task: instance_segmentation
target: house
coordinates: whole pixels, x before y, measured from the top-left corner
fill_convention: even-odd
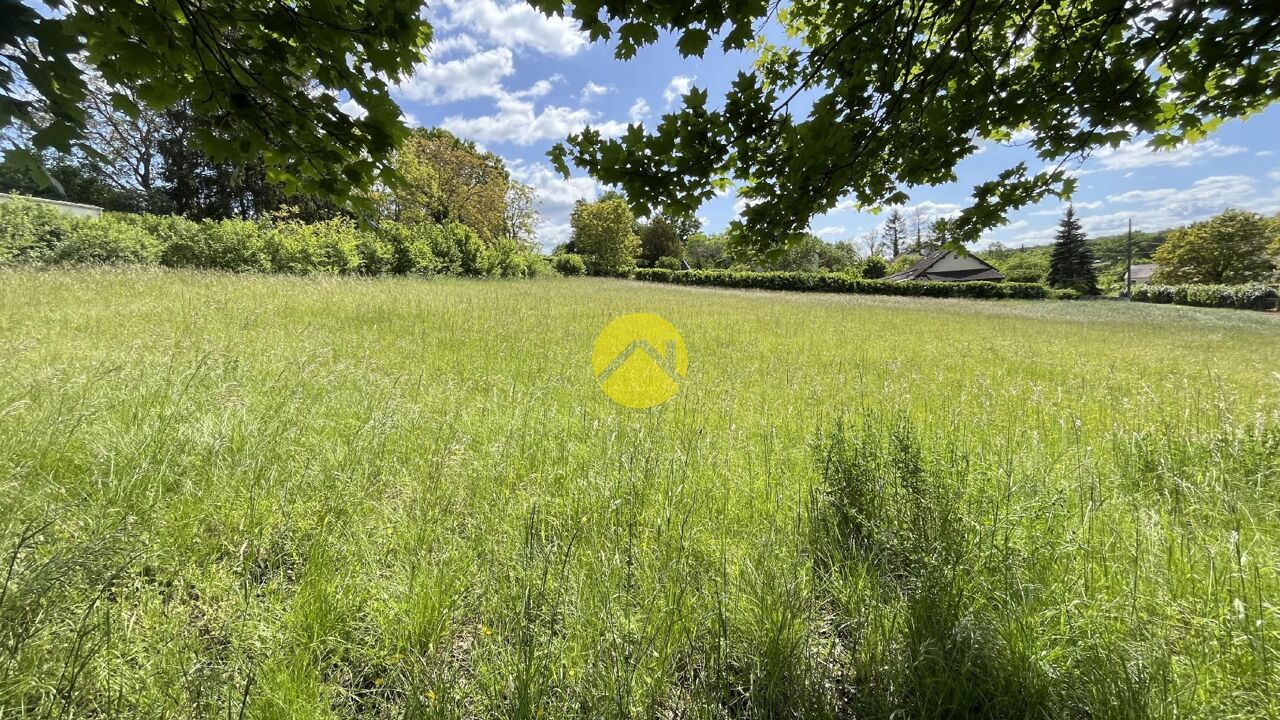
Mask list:
[[[1139,285],[1149,284],[1158,266],[1153,264],[1134,264],[1131,266],[1132,276],[1132,285]],[[1121,280],[1121,284],[1128,286],[1129,277],[1129,273],[1125,273]]]
[[[928,254],[905,271],[888,276],[886,280],[897,281],[969,282],[974,281],[1004,281],[1004,275],[992,266],[974,255],[962,255],[950,250],[937,250]]]
[[[15,200],[29,201],[45,205],[55,210],[72,216],[93,219],[97,219],[102,215],[103,209],[97,206],[71,202],[10,194],[0,194],[0,202]]]

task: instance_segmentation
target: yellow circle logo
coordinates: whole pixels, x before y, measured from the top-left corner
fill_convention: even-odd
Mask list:
[[[605,394],[619,404],[636,409],[646,409],[662,404],[675,395],[687,371],[688,359],[684,341],[675,327],[658,315],[644,313],[625,315],[614,320],[605,327],[597,338],[593,349],[592,360],[593,373]]]

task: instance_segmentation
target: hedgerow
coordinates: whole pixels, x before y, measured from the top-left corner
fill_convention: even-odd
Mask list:
[[[1259,283],[1237,285],[1202,284],[1172,285],[1147,284],[1134,287],[1131,296],[1133,301],[1162,304],[1172,304],[1201,307],[1265,310],[1275,309],[1280,302],[1280,292],[1274,287]]]
[[[295,274],[402,274],[525,277],[551,273],[549,265],[540,255],[514,241],[500,241],[488,246],[471,228],[458,223],[408,225],[387,221],[374,231],[364,230],[345,217],[310,224],[284,216],[271,216],[259,221],[235,219],[195,222],[180,217],[107,213],[98,219],[74,217],[33,201],[13,199],[0,203],[0,265],[131,264],[237,272],[269,272]]]
[[[758,272],[707,270],[675,271],[663,269],[638,269],[632,276],[638,280],[685,285],[806,292],[820,292],[951,298],[994,299],[1046,299],[1049,293],[1043,285],[1023,283],[1002,283],[981,281],[964,283],[869,280],[857,278],[838,273],[786,272]]]

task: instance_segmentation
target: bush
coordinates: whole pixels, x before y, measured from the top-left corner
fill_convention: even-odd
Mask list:
[[[1264,310],[1275,309],[1280,300],[1280,293],[1273,287],[1257,283],[1237,285],[1195,284],[1185,285],[1165,285],[1151,284],[1134,286],[1131,299],[1136,302],[1184,305],[1188,306]]]
[[[876,255],[872,255],[863,263],[862,270],[862,277],[869,280],[874,280],[882,278],[888,273],[888,268],[883,258]]]
[[[61,243],[54,248],[50,258],[53,262],[69,264],[155,264],[159,258],[160,249],[152,235],[134,224],[121,221],[110,216],[105,216],[97,220],[74,219]]]
[[[44,204],[22,199],[10,199],[0,203],[0,266],[8,264],[39,264],[51,261],[56,248],[61,245],[79,224],[87,221],[72,217]]]
[[[1045,280],[1045,273],[1034,269],[1016,269],[1005,272],[1005,281],[1021,283],[1043,283]]]
[[[656,262],[655,267],[673,271],[681,269],[681,264],[678,258],[667,256],[662,256]]]
[[[707,270],[691,271],[673,271],[662,269],[643,269],[634,271],[633,277],[639,280],[687,285],[808,292],[823,292],[947,298],[998,299],[1046,299],[1049,291],[1043,285],[1033,284],[986,282],[968,282],[964,283],[867,280],[840,273],[778,272],[746,272]]]
[[[239,272],[258,272],[271,270],[270,261],[266,251],[265,235],[257,223],[245,220],[233,219],[218,221],[203,222],[200,243],[189,256],[174,257],[170,251],[165,253],[171,267],[188,267]]]
[[[272,271],[293,274],[325,273],[340,274],[352,272],[360,267],[361,259],[358,249],[362,235],[349,219],[339,218],[321,222],[309,223],[293,220],[278,223],[270,227],[265,236],[264,246]]]
[[[581,276],[586,274],[586,266],[582,257],[576,254],[566,253],[551,256],[551,262],[552,268],[557,272],[565,276]]]
[[[1058,289],[1053,289],[1049,290],[1049,298],[1057,300],[1077,300],[1083,297],[1082,293],[1078,290],[1070,288],[1062,288]]]

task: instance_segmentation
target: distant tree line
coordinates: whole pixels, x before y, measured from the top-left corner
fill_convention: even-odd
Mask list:
[[[207,149],[210,135],[219,143],[237,142],[229,130],[219,130],[181,101],[160,113],[141,103],[126,113],[115,96],[122,93],[90,77],[86,105],[86,147],[69,153],[44,152],[44,165],[56,186],[21,165],[0,164],[0,191],[96,205],[110,211],[178,215],[191,220],[260,219],[283,212],[303,221],[315,222],[343,217],[358,220],[440,224],[459,223],[471,229],[488,245],[508,241],[533,245],[539,218],[533,189],[514,180],[502,158],[440,129],[417,129],[409,133],[389,160],[396,182],[377,183],[363,193],[360,217],[336,205],[324,195],[291,192],[287,177],[276,177],[262,153],[250,159],[228,160]],[[21,125],[12,125],[4,129],[4,145],[36,153],[37,145]]]

